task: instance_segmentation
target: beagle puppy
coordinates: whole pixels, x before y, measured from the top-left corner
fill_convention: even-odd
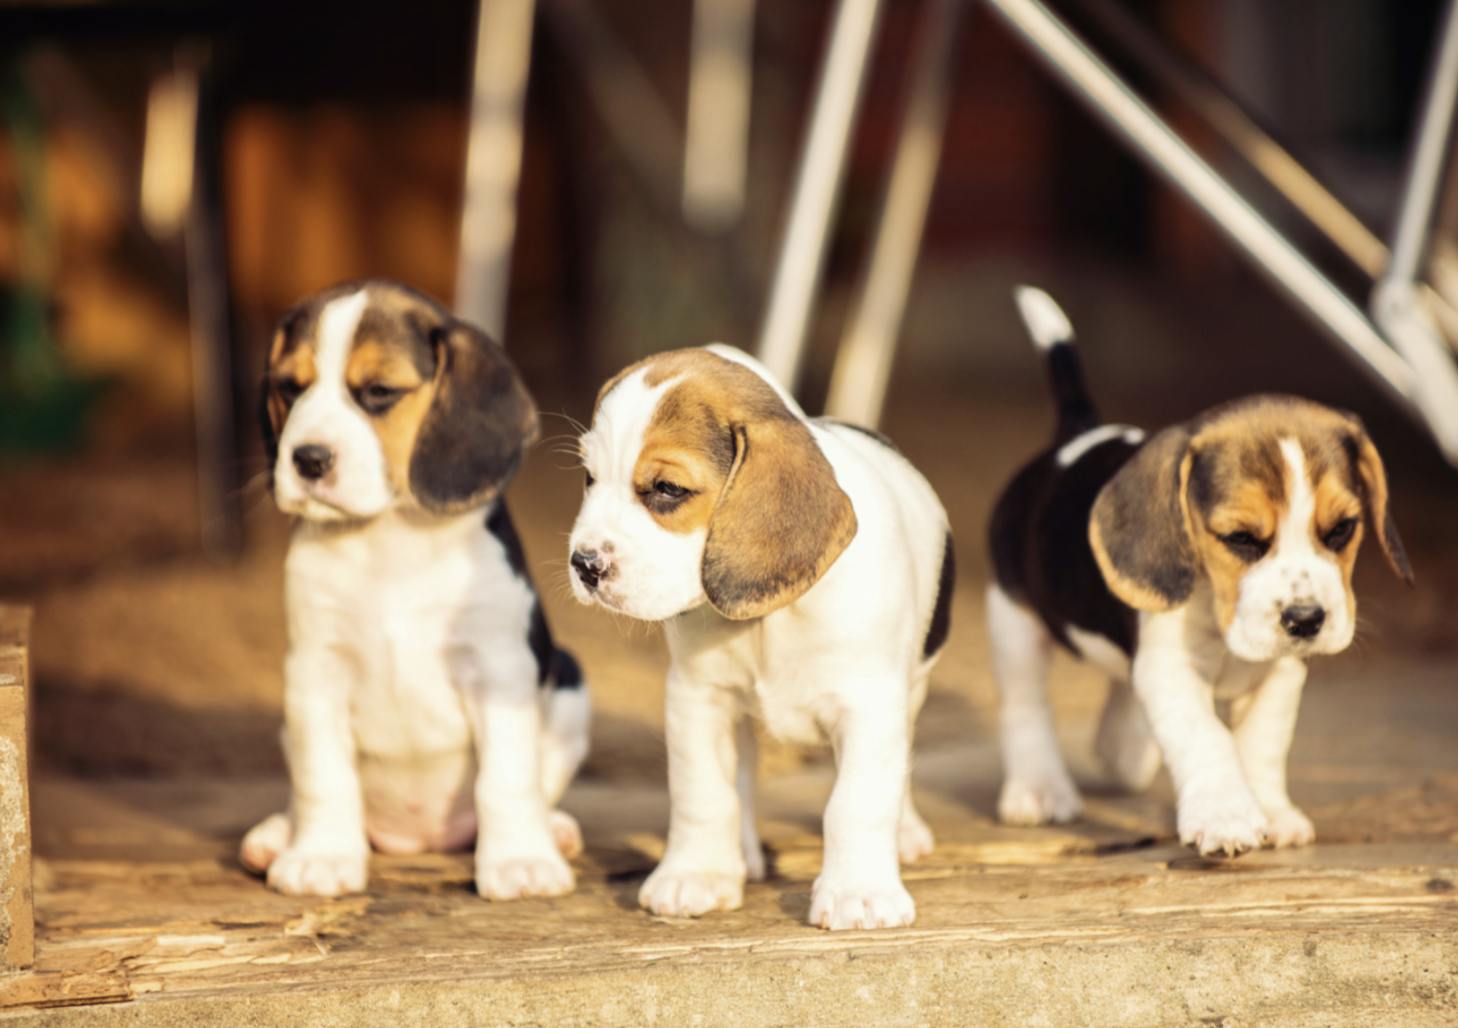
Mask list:
[[[908,778],[913,725],[947,634],[955,568],[947,518],[931,486],[882,436],[847,424],[809,419],[758,363],[737,349],[717,345],[662,353],[625,369],[600,390],[590,430],[580,440],[587,487],[570,539],[573,592],[581,602],[663,625],[671,659],[667,682],[666,721],[671,814],[665,856],[640,890],[639,903],[659,916],[692,916],[741,906],[745,880],[764,877],[764,860],[754,822],[755,737],[745,718],[758,717],[775,737],[797,744],[831,743],[838,762],[837,779],[824,816],[825,856],[809,907],[809,923],[829,930],[911,925],[916,909],[898,867],[932,851],[933,837],[913,805]]]
[[[311,297],[284,316],[272,340],[263,387],[262,422],[278,508],[297,518],[286,561],[287,624],[283,745],[293,786],[289,809],[258,824],[242,841],[241,860],[282,893],[328,895],[364,890],[370,846],[385,854],[452,850],[474,843],[477,892],[490,900],[567,893],[575,882],[565,858],[580,849],[580,835],[571,817],[554,808],[588,749],[589,700],[577,662],[553,644],[502,494],[538,429],[534,404],[501,346],[430,299],[396,283],[375,280],[345,284]]]
[[[1020,470],[999,498],[990,525],[990,546],[995,578],[987,599],[989,637],[1002,701],[1000,719],[1005,778],[997,807],[1002,821],[1026,825],[1072,820],[1081,812],[1081,798],[1060,757],[1044,685],[1053,643],[1096,665],[1113,680],[1097,733],[1097,751],[1114,779],[1133,790],[1147,787],[1164,760],[1175,783],[1179,840],[1205,855],[1311,843],[1315,829],[1286,793],[1286,761],[1309,656],[1339,653],[1351,643],[1356,625],[1351,573],[1363,536],[1372,531],[1394,573],[1410,584],[1411,570],[1389,510],[1383,460],[1357,418],[1293,396],[1256,396],[1224,404],[1148,438],[1138,428],[1100,423],[1084,384],[1069,320],[1045,292],[1022,287],[1016,302],[1047,364],[1059,415],[1055,443]],[[1228,703],[1230,728],[1216,714],[1216,701]]]

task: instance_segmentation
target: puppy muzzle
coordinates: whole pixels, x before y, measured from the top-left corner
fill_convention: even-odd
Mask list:
[[[582,548],[574,551],[570,559],[571,566],[582,585],[590,592],[594,592],[601,581],[609,575],[610,567],[606,558],[595,548]]]

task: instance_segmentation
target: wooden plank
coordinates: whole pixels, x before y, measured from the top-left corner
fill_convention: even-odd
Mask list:
[[[0,605],[0,969],[13,970],[30,966],[35,961],[28,761],[29,634],[31,613],[28,608]]]

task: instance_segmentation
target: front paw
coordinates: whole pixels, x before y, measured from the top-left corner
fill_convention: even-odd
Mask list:
[[[1288,805],[1280,807],[1270,808],[1266,812],[1269,825],[1268,832],[1268,844],[1277,848],[1300,846],[1311,844],[1315,839],[1315,829],[1310,819],[1300,810],[1294,806]]]
[[[916,914],[914,902],[898,877],[881,881],[848,881],[823,875],[814,884],[808,922],[813,926],[829,930],[871,929],[909,926],[914,922]]]
[[[566,859],[573,859],[582,853],[584,845],[580,827],[576,819],[565,811],[558,809],[550,811],[548,819],[550,833],[559,852]]]
[[[478,894],[485,899],[499,901],[533,897],[561,896],[573,892],[575,880],[572,870],[557,850],[552,849],[537,855],[494,858],[489,855],[477,856],[475,879]]]
[[[329,852],[304,846],[290,846],[276,856],[267,869],[267,885],[282,893],[296,896],[305,895],[331,897],[364,891],[367,881],[368,851]]]
[[[667,917],[697,917],[714,910],[736,910],[743,904],[744,875],[724,872],[676,869],[661,863],[645,881],[639,893],[639,905],[657,915]]]
[[[1177,816],[1180,842],[1196,849],[1200,855],[1207,856],[1222,853],[1228,856],[1236,856],[1262,846],[1270,832],[1267,818],[1253,797],[1240,787],[1226,787],[1202,791],[1191,791],[1180,797]]]
[[[1020,777],[1007,779],[1002,786],[998,803],[998,816],[1002,823],[1019,826],[1037,826],[1052,823],[1065,823],[1077,819],[1083,811],[1082,800],[1077,788],[1067,774],[1049,773],[1037,778]]]

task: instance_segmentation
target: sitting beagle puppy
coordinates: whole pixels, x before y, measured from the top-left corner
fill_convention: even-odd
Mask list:
[[[746,877],[759,880],[766,871],[753,814],[754,735],[745,718],[758,717],[775,737],[797,744],[831,743],[838,763],[837,779],[824,816],[825,856],[809,910],[809,923],[829,930],[910,925],[915,906],[901,880],[898,866],[931,852],[934,839],[913,805],[909,784],[911,738],[932,668],[947,637],[955,566],[946,515],[928,482],[882,436],[853,426],[808,418],[757,362],[734,348],[715,346],[662,353],[629,367],[600,390],[590,430],[580,440],[587,487],[570,539],[574,594],[583,602],[663,625],[671,658],[667,682],[666,723],[671,809],[666,854],[640,890],[639,903],[660,916],[692,916],[741,906]]]
[[[995,578],[987,599],[990,642],[1002,703],[1000,720],[1005,777],[997,811],[1004,822],[1029,825],[1078,817],[1082,800],[1060,757],[1044,685],[1053,642],[1096,665],[1113,679],[1095,748],[1115,780],[1136,791],[1149,785],[1164,758],[1176,789],[1178,838],[1204,855],[1311,843],[1314,826],[1287,796],[1286,763],[1309,655],[1340,653],[1352,641],[1356,622],[1351,577],[1365,531],[1373,531],[1393,572],[1410,584],[1411,571],[1389,510],[1384,462],[1357,418],[1293,396],[1257,396],[1221,405],[1147,439],[1138,428],[1100,423],[1087,393],[1067,317],[1045,292],[1022,287],[1016,301],[1046,360],[1059,414],[1055,443],[1020,470],[998,500],[990,525],[990,545]],[[1229,701],[1230,729],[1216,715],[1215,701]]]
[[[287,619],[283,745],[292,781],[290,809],[261,822],[242,841],[241,861],[285,894],[335,895],[365,888],[370,844],[385,854],[452,850],[475,843],[475,882],[480,895],[492,899],[567,893],[575,882],[565,858],[580,850],[580,835],[572,818],[554,808],[588,749],[589,700],[573,656],[554,646],[501,493],[538,430],[534,405],[502,347],[430,299],[393,282],[366,281],[341,285],[312,297],[284,316],[272,340],[263,391],[262,421],[278,508],[298,518],[285,563]]]

